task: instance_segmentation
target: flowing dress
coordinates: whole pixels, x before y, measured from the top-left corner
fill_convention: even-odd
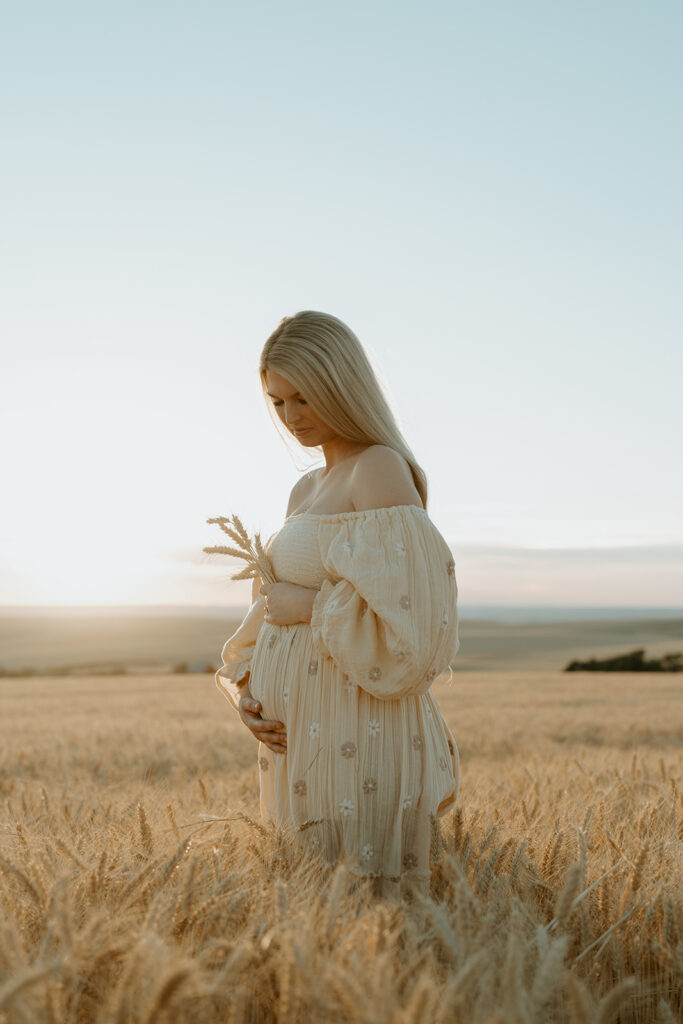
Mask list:
[[[375,890],[396,899],[405,876],[423,889],[430,876],[430,843],[436,819],[454,807],[459,790],[460,772],[457,745],[430,690],[434,680],[449,668],[459,648],[455,564],[447,543],[423,509],[415,504],[328,514],[302,512],[289,517],[265,545],[278,580],[317,589],[310,622],[280,626],[264,621],[265,597],[255,599],[238,630],[225,642],[215,684],[237,709],[241,682],[249,670],[249,690],[262,705],[261,716],[286,724],[287,754],[274,753],[259,741],[260,807],[262,820],[305,826],[299,834],[333,864],[343,856],[353,874],[376,878]]]

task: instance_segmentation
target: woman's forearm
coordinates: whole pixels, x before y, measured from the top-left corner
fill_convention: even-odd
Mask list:
[[[305,588],[306,591],[302,599],[303,622],[310,623],[312,615],[312,609],[315,598],[318,594],[319,590],[315,588]]]

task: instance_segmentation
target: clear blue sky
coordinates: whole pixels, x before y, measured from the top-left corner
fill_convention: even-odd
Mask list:
[[[259,349],[281,317],[308,308],[330,311],[354,328],[381,373],[405,434],[431,481],[430,514],[455,551],[461,600],[524,602],[504,556],[496,573],[496,547],[523,560],[526,549],[550,548],[569,566],[573,549],[609,548],[599,587],[586,569],[568,593],[562,573],[529,583],[527,595],[555,603],[682,604],[683,524],[682,444],[683,141],[681,132],[683,9],[679,3],[213,3],[26,3],[4,10],[0,35],[2,139],[3,437],[10,442],[2,472],[8,495],[0,516],[0,603],[244,601],[246,584],[225,584],[225,569],[200,550],[220,538],[205,518],[236,512],[267,536],[280,525],[297,472],[262,403],[257,372]]]

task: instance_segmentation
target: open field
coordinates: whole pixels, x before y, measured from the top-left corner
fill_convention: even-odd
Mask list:
[[[105,610],[91,614],[24,614],[0,615],[0,671],[32,667],[38,672],[66,666],[86,674],[117,666],[129,672],[169,673],[176,664],[186,662],[191,671],[201,671],[219,662],[222,645],[242,620],[243,614],[219,616],[113,613]],[[516,623],[483,620],[460,620],[461,645],[457,658],[457,671],[515,669],[561,670],[570,660],[614,655],[643,646],[649,658],[683,650],[683,618],[628,619]]]
[[[3,736],[0,767],[0,1021],[61,1023],[304,1021],[409,1024],[414,1021],[512,1024],[673,1022],[683,1009],[682,844],[683,705],[680,675],[609,675],[480,671],[454,673],[452,686],[439,679],[433,689],[458,742],[462,769],[458,806],[434,835],[432,897],[398,906],[372,900],[363,889],[354,888],[343,865],[333,871],[300,855],[285,833],[259,825],[256,744],[208,676],[1,679]]]

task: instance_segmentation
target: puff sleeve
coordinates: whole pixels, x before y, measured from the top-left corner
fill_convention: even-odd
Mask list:
[[[332,658],[343,673],[376,698],[387,700],[425,693],[438,675],[448,669],[459,648],[455,565],[450,548],[423,508],[415,505],[401,505],[338,515],[337,519],[320,522],[318,536],[322,561],[327,574],[312,605],[311,627],[314,643],[322,656]]]
[[[220,692],[238,709],[241,689],[246,685],[257,638],[264,621],[265,609],[265,597],[257,594],[262,584],[261,577],[256,576],[252,586],[252,603],[244,619],[236,631],[225,643],[222,650],[222,664],[215,674],[215,682]]]

